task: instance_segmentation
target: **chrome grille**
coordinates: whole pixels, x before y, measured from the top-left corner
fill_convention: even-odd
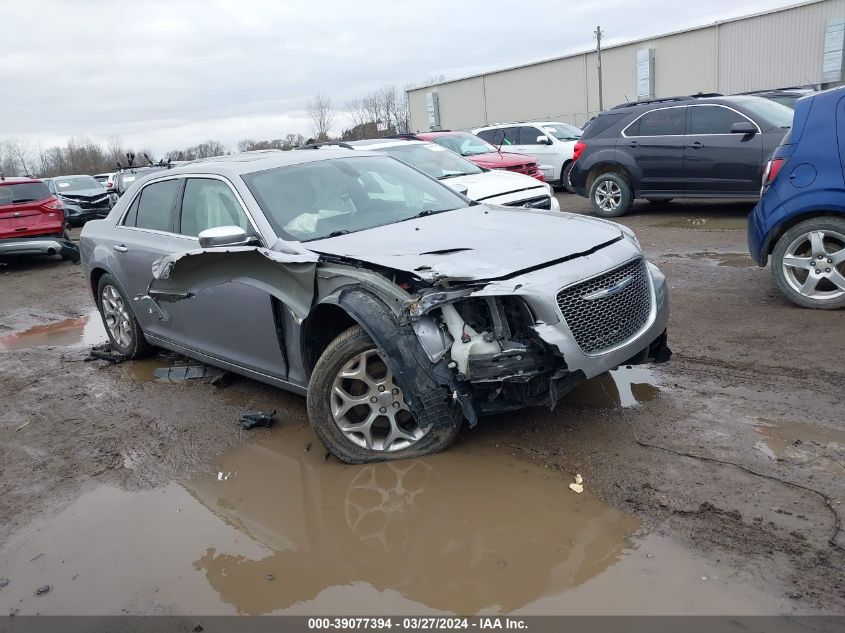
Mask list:
[[[546,195],[507,203],[503,206],[528,208],[547,209],[551,209],[551,200],[550,196]]]
[[[647,324],[651,311],[651,295],[648,274],[643,258],[638,258],[606,273],[563,289],[557,294],[557,303],[566,322],[580,348],[588,354],[606,350],[631,338]]]

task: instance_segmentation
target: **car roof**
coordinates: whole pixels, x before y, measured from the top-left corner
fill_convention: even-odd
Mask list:
[[[567,125],[578,128],[578,126],[574,124],[561,121],[538,121],[516,121],[508,123],[501,123],[479,127],[474,129],[479,130],[497,129],[505,127],[510,127],[524,125],[534,126],[557,125]]]
[[[0,186],[5,185],[27,183],[37,183],[42,182],[41,180],[33,177],[5,176],[0,181]]]
[[[349,142],[346,144],[356,149],[359,147],[367,149],[376,150],[399,146],[418,145],[431,145],[428,141],[423,140],[388,138],[371,139]]]
[[[317,150],[307,149],[286,151],[278,150],[261,150],[195,160],[173,167],[167,171],[168,175],[172,174],[176,175],[198,173],[226,176],[230,177],[282,167],[339,158],[360,157],[363,152],[325,146]]]
[[[53,181],[62,179],[73,178],[81,178],[79,177],[93,178],[93,176],[86,174],[72,174],[70,175],[64,175],[45,178],[42,180],[53,180]]]

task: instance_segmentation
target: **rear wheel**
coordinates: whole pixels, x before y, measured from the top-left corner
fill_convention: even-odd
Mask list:
[[[113,277],[109,274],[105,274],[100,279],[98,284],[97,303],[112,347],[121,354],[129,358],[140,358],[149,352],[151,347],[145,338],[131,310],[129,302]]]
[[[633,191],[627,180],[617,173],[609,172],[597,176],[590,187],[590,199],[593,210],[598,216],[608,218],[621,216],[628,212],[633,202]]]
[[[561,177],[561,183],[563,187],[567,192],[574,193],[574,189],[569,182],[569,178],[574,162],[570,161],[563,166]]]
[[[342,461],[349,463],[362,463],[405,458],[436,452],[448,447],[456,437],[460,426],[459,418],[449,427],[436,429],[419,425],[405,402],[402,391],[394,380],[393,374],[380,355],[378,348],[360,326],[354,326],[337,337],[325,350],[315,366],[308,389],[307,400],[308,415],[315,432],[329,451]]]
[[[803,307],[815,309],[836,309],[845,307],[845,220],[831,217],[819,217],[807,220],[791,228],[779,239],[772,253],[772,273],[779,290],[794,303]]]

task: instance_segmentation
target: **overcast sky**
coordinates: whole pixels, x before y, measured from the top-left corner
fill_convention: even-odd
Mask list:
[[[3,2],[0,42],[0,138],[24,139],[47,146],[65,142],[69,136],[83,134],[98,142],[119,134],[127,145],[152,148],[157,154],[213,138],[233,147],[242,138],[278,138],[287,133],[311,133],[304,105],[319,90],[330,96],[338,110],[347,101],[388,83],[403,86],[441,73],[451,78],[594,47],[592,32],[601,23],[607,45],[791,4],[782,0],[712,0],[694,3],[675,0],[580,0],[534,0],[522,3],[511,0],[431,0],[408,2],[397,0],[237,0],[213,2],[209,0],[70,0],[54,1]],[[337,131],[348,123],[338,116]]]

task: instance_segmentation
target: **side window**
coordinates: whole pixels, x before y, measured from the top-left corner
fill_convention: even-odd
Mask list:
[[[196,237],[205,229],[223,226],[239,226],[249,235],[255,234],[240,204],[229,186],[225,183],[216,179],[200,178],[188,178],[186,183],[181,206],[180,231],[182,235]]]
[[[643,115],[625,130],[626,136],[653,136],[684,135],[685,128],[686,107],[674,107],[654,110]]]
[[[545,134],[535,127],[529,126],[522,126],[517,128],[519,132],[519,144],[524,145],[538,145],[537,140],[538,136],[545,135]]]
[[[741,122],[748,122],[748,119],[742,115],[730,109],[720,106],[692,106],[690,109],[688,130],[688,134],[730,134],[732,125]]]
[[[138,209],[140,199],[140,195],[136,196],[131,205],[128,212],[125,217],[123,224],[125,226],[130,226],[134,227],[136,225]]]
[[[168,232],[171,231],[172,212],[180,183],[178,178],[146,185],[141,192],[137,210],[135,227]]]
[[[479,133],[479,137],[496,146],[505,146],[519,144],[519,128],[515,127],[508,127],[506,128],[499,128],[491,130],[487,130]]]

